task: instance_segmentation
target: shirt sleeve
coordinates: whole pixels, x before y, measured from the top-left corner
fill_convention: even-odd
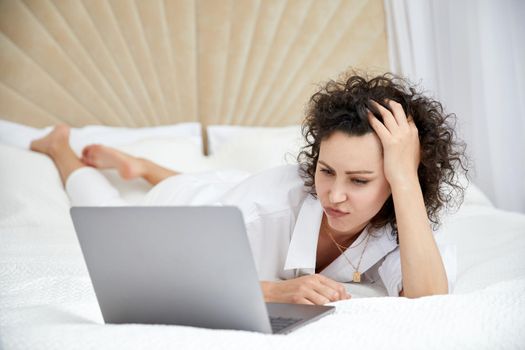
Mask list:
[[[378,273],[387,291],[389,296],[399,296],[399,292],[403,289],[399,246],[396,249],[387,255],[378,270]],[[448,292],[452,293],[455,285],[457,272],[457,256],[456,245],[452,244],[448,244],[440,241],[439,235],[435,235],[436,242],[442,258],[446,272],[448,281]]]

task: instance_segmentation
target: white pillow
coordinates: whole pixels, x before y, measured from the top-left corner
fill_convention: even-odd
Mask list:
[[[114,147],[132,155],[152,160],[168,168],[185,172],[207,170],[208,168],[202,151],[201,123],[179,123],[179,124],[151,127],[133,128],[92,125],[80,128],[71,128],[70,139],[70,145],[79,158],[83,148],[90,144],[101,144]],[[32,140],[39,138],[49,133],[53,127],[48,127],[39,129],[17,123],[4,120],[0,120],[0,143],[27,150]],[[135,202],[141,199],[151,187],[145,180],[141,179],[123,181],[115,170],[101,170],[119,191],[124,199],[130,202]],[[57,173],[52,162],[47,161],[45,156],[30,152],[21,157],[22,167],[38,173],[41,167],[46,164],[43,174],[54,174],[56,178],[37,179],[43,183],[56,182]],[[32,164],[32,159],[39,159],[36,163]],[[4,169],[6,164],[1,164]],[[8,154],[15,151],[7,151]]]
[[[483,193],[481,189],[477,187],[474,183],[468,181],[464,175],[460,175],[458,183],[464,188],[466,188],[464,195],[464,199],[462,205],[463,206],[483,206],[494,207],[493,203],[490,200],[487,195]]]
[[[80,128],[71,128],[70,141],[71,146],[78,156],[86,145],[96,143],[103,144],[115,147],[132,143],[145,139],[169,137],[182,137],[190,138],[195,144],[199,144],[202,149],[201,124],[194,122],[192,123],[182,123],[170,125],[151,127],[132,128],[103,126],[99,125],[92,125]],[[0,143],[24,149],[28,149],[32,140],[42,137],[52,130],[51,126],[44,128],[34,128],[26,125],[4,120],[0,120]]]
[[[481,189],[472,183],[470,183],[465,191],[465,195],[463,205],[474,205],[481,206],[494,207],[494,205],[485,193],[482,192]]]
[[[126,153],[134,156],[148,159],[164,167],[181,172],[196,172],[210,170],[207,160],[202,151],[202,143],[200,139],[185,136],[175,137],[153,137],[140,140],[132,143],[115,146],[115,148]]]
[[[0,144],[0,201],[0,227],[16,228],[29,226],[37,228],[53,226],[62,226],[69,223],[68,219],[69,201],[63,189],[58,171],[50,158],[39,153]]]
[[[0,144],[0,207],[0,225],[4,224],[10,226],[23,223],[28,213],[31,213],[30,220],[32,225],[52,222],[56,224],[63,224],[63,215],[68,216],[69,201],[63,189],[58,171],[50,158],[42,154],[19,148]],[[163,166],[182,172],[191,172],[204,171],[210,168],[201,148],[201,141],[191,136],[150,138],[115,147],[129,154],[149,159]],[[116,188],[124,199],[131,203],[136,203],[152,188],[144,179],[137,179],[128,181],[121,179],[116,170],[102,170],[102,172]]]
[[[280,165],[296,163],[296,158],[303,144],[304,144],[300,125],[289,126],[285,127],[257,127],[235,126],[224,126],[216,125],[207,127],[210,161],[213,167],[223,169],[237,169],[254,172]]]

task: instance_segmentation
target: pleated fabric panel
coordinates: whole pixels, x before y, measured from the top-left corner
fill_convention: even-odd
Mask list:
[[[137,127],[169,124],[187,121],[198,121],[204,124],[226,124],[280,126],[298,123],[302,119],[308,98],[319,85],[351,67],[380,73],[388,70],[387,44],[382,0],[84,0],[0,0],[0,118],[40,127],[61,122],[76,126],[95,124]]]

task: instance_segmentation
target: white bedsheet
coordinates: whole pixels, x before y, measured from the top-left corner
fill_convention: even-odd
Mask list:
[[[438,296],[416,299],[376,297],[385,293],[370,286],[348,285],[353,300],[336,303],[337,312],[286,336],[264,335],[250,332],[200,329],[190,327],[151,325],[104,325],[68,213],[69,204],[52,163],[45,156],[0,145],[0,349],[205,349],[314,349],[322,348],[391,349],[525,349],[525,343],[525,244],[525,215],[497,210],[478,193],[469,191],[464,208],[447,220],[442,232],[458,246],[458,276],[454,295]]]

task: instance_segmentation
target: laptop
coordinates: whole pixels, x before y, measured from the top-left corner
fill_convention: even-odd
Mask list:
[[[265,303],[251,251],[242,214],[238,208],[225,206],[195,207],[73,207],[70,211],[81,248],[105,323],[119,324],[128,323],[182,325],[218,329],[229,329],[253,331],[265,333],[286,333],[333,312],[334,306]]]

